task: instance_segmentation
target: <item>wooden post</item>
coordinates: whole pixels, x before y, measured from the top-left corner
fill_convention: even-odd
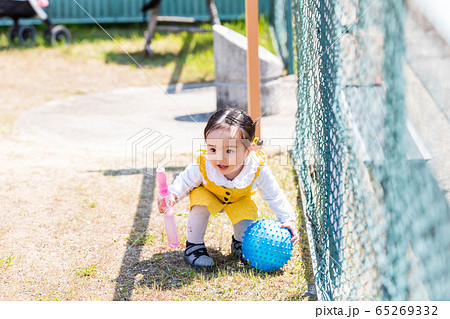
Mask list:
[[[260,66],[258,53],[259,41],[259,19],[258,0],[245,0],[246,30],[246,34],[248,43],[247,58],[247,84],[248,106],[248,110],[249,114],[253,120],[260,118],[261,114]],[[260,132],[260,125],[261,121],[259,119],[256,129],[255,134],[257,137],[261,137]]]

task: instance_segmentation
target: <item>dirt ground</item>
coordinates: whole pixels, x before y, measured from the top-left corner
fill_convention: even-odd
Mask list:
[[[76,94],[104,91],[122,87],[144,85],[149,82],[145,75],[128,67],[106,64],[97,60],[83,61],[62,55],[58,49],[48,49],[36,60],[36,49],[10,51],[5,49],[0,52],[0,76],[2,80],[0,99],[1,148],[0,157],[1,166],[0,205],[0,260],[13,256],[12,265],[0,267],[0,300],[62,299],[110,299],[113,294],[110,289],[104,289],[105,282],[85,276],[89,281],[90,291],[77,287],[87,280],[76,275],[78,270],[97,264],[106,265],[117,271],[124,251],[118,251],[118,256],[112,256],[107,248],[112,245],[122,246],[129,234],[129,217],[126,213],[141,194],[135,190],[139,188],[143,176],[136,175],[125,178],[104,175],[102,171],[121,166],[120,160],[74,150],[69,147],[55,149],[21,139],[14,125],[14,121],[27,111],[48,101]],[[107,201],[112,196],[121,198],[112,202]],[[109,282],[105,286],[114,286]]]
[[[51,100],[67,97],[73,95],[105,91],[132,86],[143,86],[155,84],[141,69],[115,64],[110,64],[94,59],[80,59],[63,54],[59,49],[47,48],[43,49],[17,50],[12,51],[4,48],[0,52],[1,61],[0,74],[2,80],[0,100],[1,105],[0,122],[3,132],[10,128],[11,121],[30,108]],[[162,83],[167,83],[169,76],[159,72],[152,74]]]
[[[0,300],[218,300],[303,300],[308,278],[302,264],[301,244],[297,246],[292,260],[283,272],[270,276],[249,272],[229,257],[231,225],[221,216],[208,227],[220,230],[208,233],[207,241],[213,243],[212,255],[224,265],[218,273],[198,274],[182,264],[182,250],[169,251],[164,236],[162,219],[156,214],[153,178],[126,169],[123,158],[95,150],[73,149],[71,145],[52,147],[51,141],[40,143],[23,138],[13,123],[25,112],[45,102],[78,94],[107,91],[123,87],[151,85],[152,80],[141,70],[127,66],[115,65],[96,60],[81,60],[61,54],[61,49],[45,49],[11,50],[0,48],[0,164]],[[180,242],[185,242],[186,200],[175,209],[180,227]],[[294,185],[292,174],[287,167],[282,167],[284,179],[281,184]],[[296,188],[291,186],[288,196],[293,203],[297,198]],[[182,170],[181,166],[170,170],[169,179]],[[250,282],[244,289],[238,286],[241,279]],[[155,74],[163,82],[167,76]],[[191,159],[188,155],[185,160],[186,166]],[[38,59],[35,50],[40,50]]]

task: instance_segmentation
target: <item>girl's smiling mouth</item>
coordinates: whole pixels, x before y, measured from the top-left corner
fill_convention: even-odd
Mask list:
[[[222,165],[218,164],[217,166],[219,169],[220,170],[224,171],[230,166],[226,165]]]

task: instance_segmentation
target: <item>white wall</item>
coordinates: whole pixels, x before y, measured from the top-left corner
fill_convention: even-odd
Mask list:
[[[412,0],[422,12],[424,15],[446,41],[450,44],[450,0]]]

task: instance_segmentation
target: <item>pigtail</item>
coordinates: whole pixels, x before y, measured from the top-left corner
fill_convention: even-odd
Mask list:
[[[253,146],[254,144],[255,150],[258,150],[262,148],[264,141],[259,137],[254,135],[253,133],[253,137],[254,137],[252,142]],[[257,118],[253,123],[252,125],[253,127],[253,132],[256,132],[256,127],[260,119],[261,118]]]

